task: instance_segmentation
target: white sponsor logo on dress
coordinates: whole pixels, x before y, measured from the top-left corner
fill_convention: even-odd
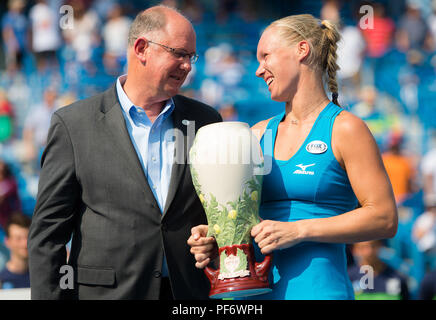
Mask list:
[[[296,170],[292,173],[295,174],[312,175],[316,174],[315,173],[314,171],[306,171],[306,168],[310,167],[315,165],[315,163],[307,165],[300,164],[295,166],[301,168]]]
[[[318,140],[314,141],[313,141],[308,144],[307,143],[306,149],[309,153],[316,154],[320,154],[325,152],[328,148],[327,144],[325,142]]]

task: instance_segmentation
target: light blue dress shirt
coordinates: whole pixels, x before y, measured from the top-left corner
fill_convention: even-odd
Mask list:
[[[127,76],[118,77],[116,86],[118,98],[120,103],[125,120],[128,132],[152,191],[162,213],[164,209],[169,187],[172,167],[174,160],[174,137],[171,133],[173,129],[173,124],[171,114],[175,107],[173,100],[169,99],[155,121],[151,122],[143,109],[134,105],[127,96],[122,86]],[[164,258],[162,272],[162,276],[168,276],[168,271],[165,256]]]

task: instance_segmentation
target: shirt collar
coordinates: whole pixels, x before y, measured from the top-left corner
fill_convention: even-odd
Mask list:
[[[126,115],[131,119],[131,108],[135,108],[138,112],[141,108],[135,106],[131,101],[125,92],[122,86],[126,81],[127,75],[123,75],[118,77],[117,81],[116,86],[117,93],[120,104]],[[163,122],[166,118],[170,115],[174,109],[175,105],[173,99],[171,98],[165,102],[165,105],[158,117],[157,121],[161,117]],[[137,125],[136,121],[132,121],[136,125]]]

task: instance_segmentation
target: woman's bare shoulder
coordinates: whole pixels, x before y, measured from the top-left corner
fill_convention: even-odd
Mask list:
[[[355,115],[350,112],[343,110],[336,118],[334,125],[335,134],[340,134],[338,135],[344,136],[344,138],[362,134],[370,134],[369,128],[364,121]]]
[[[252,131],[258,139],[259,140],[260,140],[265,131],[268,124],[272,117],[271,118],[264,120],[261,121],[252,126],[251,129]]]

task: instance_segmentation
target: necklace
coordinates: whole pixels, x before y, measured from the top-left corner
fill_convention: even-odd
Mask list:
[[[291,119],[289,120],[291,125],[298,125],[300,121],[295,119]],[[314,110],[318,108],[325,100],[328,100],[325,98],[316,106],[318,107],[314,108]]]

